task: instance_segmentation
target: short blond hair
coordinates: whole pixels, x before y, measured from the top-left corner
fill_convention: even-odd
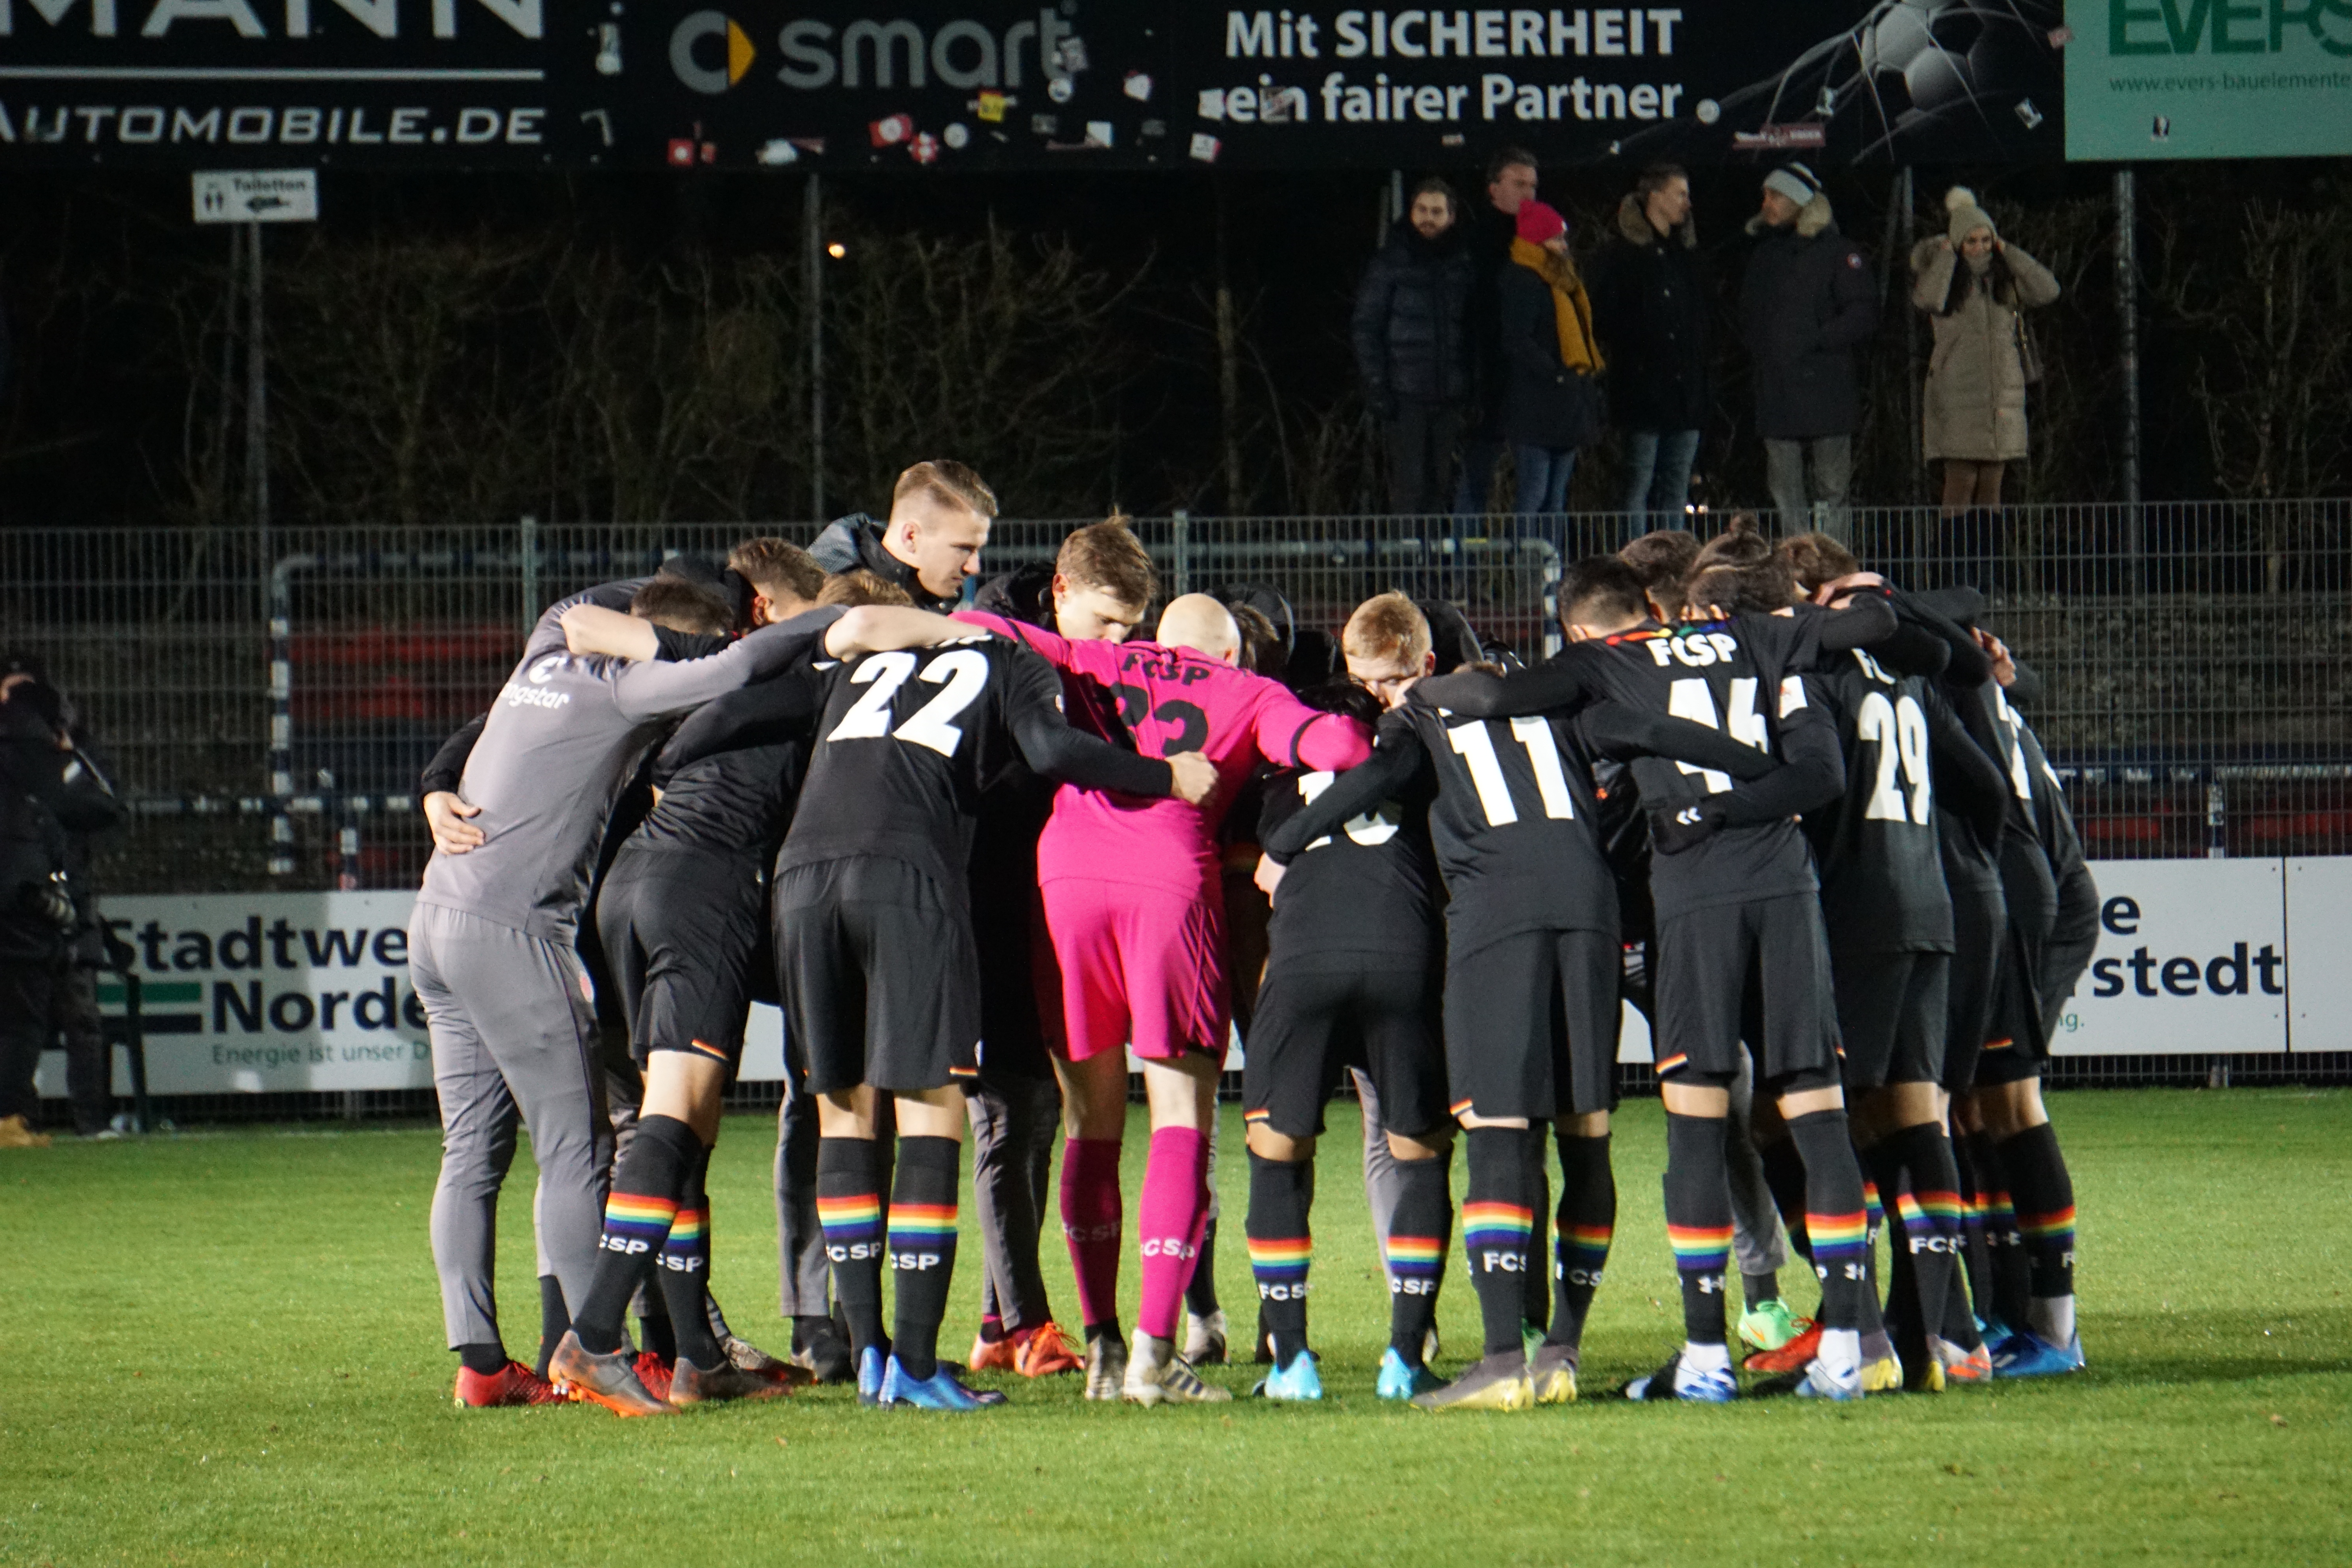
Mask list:
[[[1358,658],[1386,658],[1418,669],[1426,660],[1433,647],[1428,618],[1408,595],[1392,590],[1363,602],[1350,616],[1341,634],[1342,653]]]
[[[816,597],[818,605],[853,607],[866,605],[913,606],[912,597],[906,590],[889,583],[868,569],[858,568],[827,577]]]
[[[1130,530],[1129,518],[1116,513],[1105,521],[1079,528],[1066,537],[1057,553],[1055,571],[1074,584],[1099,590],[1139,610],[1149,605],[1158,595],[1157,574],[1149,555]]]
[[[893,490],[893,503],[920,492],[940,503],[971,511],[983,520],[993,520],[998,514],[998,499],[991,487],[971,467],[951,459],[929,459],[912,465],[898,477]]]

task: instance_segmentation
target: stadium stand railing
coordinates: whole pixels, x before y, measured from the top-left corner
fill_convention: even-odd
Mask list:
[[[766,531],[806,543],[819,523],[541,524],[526,520],[469,526],[233,529],[25,529],[0,534],[0,647],[37,653],[81,707],[131,805],[130,825],[103,842],[96,879],[100,894],[414,888],[429,847],[414,796],[416,773],[446,734],[488,704],[519,654],[525,629],[553,599],[600,581],[649,573],[676,551],[722,552],[734,540]],[[1864,563],[1906,585],[1977,584],[1990,595],[1989,625],[2044,678],[2048,693],[2030,715],[2063,776],[2095,859],[2352,854],[2352,499],[2263,501],[2030,506],[1948,519],[1930,508],[1855,509],[1848,537]],[[1566,563],[1615,547],[1646,524],[1614,513],[1535,518],[1206,517],[1135,519],[1167,594],[1259,584],[1282,596],[1299,632],[1332,635],[1355,602],[1390,586],[1460,602],[1480,631],[1534,660],[1558,647],[1556,591]],[[2056,1083],[2352,1079],[2352,1058],[2068,1058],[2052,1076]],[[226,1096],[162,1110],[185,1117],[429,1114],[429,1092],[343,1096]],[[1050,557],[1074,520],[1000,520],[983,559],[989,572]],[[745,1084],[740,1098],[772,1102],[772,1086]],[[1685,519],[1704,535],[1727,519]]]

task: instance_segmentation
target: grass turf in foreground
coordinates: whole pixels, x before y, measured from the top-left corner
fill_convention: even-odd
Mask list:
[[[624,1563],[649,1549],[659,1562],[1037,1561],[1884,1562],[1922,1560],[2345,1562],[2352,1553],[2344,1477],[2352,1449],[2352,1094],[2086,1092],[2056,1098],[2080,1204],[2086,1372],[2069,1379],[1824,1408],[1780,1400],[1723,1408],[1642,1408],[1590,1398],[1658,1360],[1679,1339],[1679,1311],[1655,1198],[1664,1136],[1655,1101],[1630,1103],[1618,1124],[1618,1243],[1587,1339],[1586,1404],[1517,1415],[1431,1415],[1377,1403],[1370,1387],[1387,1317],[1358,1179],[1355,1117],[1339,1105],[1322,1153],[1312,1321],[1329,1399],[1321,1406],[1141,1410],[1084,1405],[1076,1378],[1008,1383],[1013,1406],[963,1418],[857,1410],[845,1390],[625,1424],[588,1405],[484,1413],[453,1410],[425,1228],[437,1144],[427,1131],[233,1134],[0,1155],[0,1245],[16,1352],[0,1372],[0,1563]],[[768,1124],[734,1118],[714,1161],[718,1289],[740,1331],[777,1345]],[[520,1162],[501,1216],[506,1325],[518,1351],[535,1335],[527,1162]],[[1242,1340],[1253,1301],[1240,1238],[1246,1176],[1236,1113],[1223,1129],[1222,1284]],[[961,1355],[977,1315],[977,1253],[970,1205],[945,1353]],[[1440,1310],[1451,1363],[1475,1346],[1475,1301],[1455,1265]],[[1049,1237],[1048,1279],[1064,1311],[1076,1310],[1066,1257]],[[1141,1127],[1129,1142],[1128,1193],[1140,1182]],[[1254,1368],[1209,1373],[1245,1394]]]

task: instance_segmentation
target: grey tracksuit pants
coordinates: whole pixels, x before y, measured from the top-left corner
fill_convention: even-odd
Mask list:
[[[455,910],[420,902],[408,927],[412,980],[426,1012],[444,1134],[442,1164],[432,1206],[431,1234],[449,1345],[499,1342],[494,1282],[498,1198],[516,1149],[518,1126],[528,1129],[540,1177],[533,1205],[542,1274],[555,1274],[569,1303],[584,1301],[594,1264],[614,1149],[601,1069],[594,1058],[594,1018],[578,959],[570,947]]]

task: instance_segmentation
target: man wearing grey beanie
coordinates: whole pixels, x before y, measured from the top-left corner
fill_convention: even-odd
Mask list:
[[[1791,161],[1771,170],[1764,178],[1761,211],[1746,227],[1756,241],[1742,286],[1739,310],[1742,335],[1753,357],[1757,429],[1766,447],[1769,484],[1784,533],[1817,529],[1843,542],[1847,538],[1853,437],[1862,422],[1859,378],[1853,352],[1876,331],[1879,310],[1877,289],[1859,248],[1840,235],[1821,181],[1806,164]]]

